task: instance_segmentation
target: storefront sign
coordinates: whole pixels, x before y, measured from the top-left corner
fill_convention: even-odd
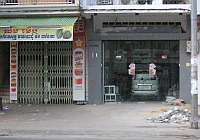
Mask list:
[[[16,101],[17,99],[17,58],[18,50],[18,46],[17,42],[10,42],[10,100],[12,101]]]
[[[76,40],[75,43],[76,45],[73,50],[73,93],[74,97],[73,95],[75,101],[85,101],[85,55],[84,42],[83,40],[79,38],[81,40]]]
[[[76,101],[85,101],[85,32],[84,28],[80,28],[82,24],[81,23],[84,21],[78,21],[81,22],[80,24],[75,25],[74,39],[73,44],[73,100]]]
[[[72,41],[73,39],[73,26],[62,26],[64,27],[54,28],[47,28],[29,27],[15,27],[7,28],[9,27],[0,28],[0,41]]]

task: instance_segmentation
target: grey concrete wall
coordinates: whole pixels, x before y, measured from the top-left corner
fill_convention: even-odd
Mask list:
[[[180,50],[179,48],[180,52],[179,51],[180,55],[180,71],[179,73],[180,77],[179,82],[180,80],[180,98],[185,100],[188,103],[192,102],[191,101],[191,92],[190,94],[191,86],[190,79],[191,73],[190,60],[191,56],[189,52],[188,54],[186,51],[186,44],[187,40],[181,40],[180,43]]]
[[[85,68],[85,95],[86,99],[85,97],[86,101],[88,101],[88,51],[87,46],[86,44],[85,57],[85,65],[86,63]]]
[[[103,92],[102,73],[102,68],[101,47],[101,40],[96,39],[96,40],[91,37],[93,32],[93,27],[92,20],[88,20],[86,23],[87,36],[86,55],[86,61],[87,65],[86,72],[86,94],[86,98],[88,99],[88,103],[91,104],[102,104],[103,102]],[[93,56],[96,57],[96,52],[98,55],[98,59],[94,58],[93,57]],[[90,54],[93,53],[95,54]]]
[[[146,15],[140,14],[142,15],[126,14],[96,14],[98,15],[94,15],[92,19],[87,21],[88,29],[88,40],[93,40],[91,41],[98,40],[178,40],[188,38],[189,32],[188,33],[187,22],[187,16],[183,15],[173,14],[167,14],[163,15],[159,14],[151,15]],[[141,33],[129,32],[123,33],[119,31],[117,32],[107,32],[102,26],[103,22],[112,22],[117,20],[119,22],[127,21],[134,22],[181,22],[182,28],[185,32],[185,33],[178,32],[176,33],[147,33],[139,32]],[[114,28],[112,29],[116,30],[118,29]]]
[[[200,106],[200,61],[198,61],[198,80],[199,78],[198,83],[198,103]],[[199,29],[197,36],[198,43],[198,47],[200,47],[200,31]],[[200,60],[200,52],[198,55],[198,59]],[[199,23],[199,27],[200,29],[200,25]]]
[[[102,73],[102,58],[101,41],[90,41],[86,44],[88,44],[88,103],[91,104],[102,104],[103,102],[103,94]]]
[[[188,37],[187,35],[185,39],[180,39],[180,46],[179,50],[180,60],[180,70],[179,74],[180,88],[180,98],[185,100],[187,103],[191,103],[191,81],[190,83],[191,77],[191,59],[191,53],[186,52],[187,41],[191,40],[190,39],[190,33],[191,26],[190,22],[190,18],[189,14],[186,18],[185,24],[186,24],[187,31]]]

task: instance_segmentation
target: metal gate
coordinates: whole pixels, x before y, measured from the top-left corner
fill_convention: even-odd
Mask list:
[[[19,103],[30,104],[40,104],[44,103],[55,104],[72,104],[72,50],[72,46],[71,42],[20,42],[18,46],[18,86],[18,99]]]

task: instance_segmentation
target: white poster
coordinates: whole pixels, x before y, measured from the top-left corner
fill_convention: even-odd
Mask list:
[[[18,50],[18,46],[17,42],[10,42],[10,101],[16,101],[17,99],[17,62]]]

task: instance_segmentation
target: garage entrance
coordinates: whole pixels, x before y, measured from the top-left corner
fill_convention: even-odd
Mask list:
[[[0,97],[4,98],[3,99],[3,102],[9,102],[9,97],[10,93],[9,95],[10,89],[10,64],[9,66],[10,60],[10,43],[8,42],[0,42]]]
[[[29,104],[39,104],[43,103],[58,104],[72,104],[72,42],[19,42],[18,46],[18,99],[19,103]]]
[[[179,96],[179,41],[104,41],[104,49],[104,79],[105,93],[108,87],[114,87],[116,93],[119,94],[121,101],[140,100],[161,100],[165,98],[165,96],[170,95],[177,97]],[[128,71],[130,68],[130,64],[134,65],[135,70],[132,76]],[[149,72],[153,65],[154,75]]]

